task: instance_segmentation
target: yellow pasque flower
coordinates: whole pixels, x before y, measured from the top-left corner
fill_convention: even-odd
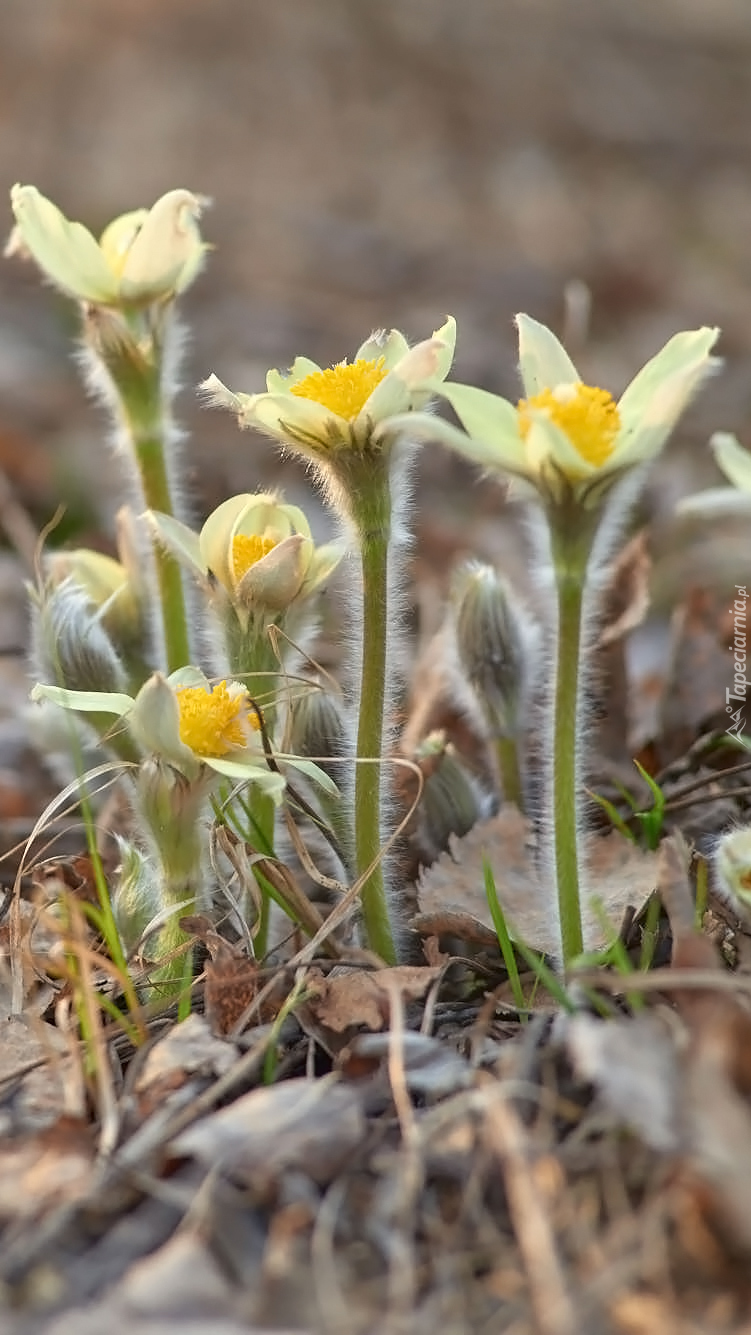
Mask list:
[[[263,749],[256,734],[258,724],[245,687],[239,683],[222,681],[213,686],[199,669],[186,667],[166,677],[154,672],[133,698],[125,693],[72,691],[47,685],[36,685],[31,698],[49,700],[65,708],[83,712],[110,713],[121,720],[145,757],[155,757],[169,765],[190,781],[200,779],[206,768],[231,777],[252,779],[275,797],[280,796],[284,786],[283,778],[267,768]]]
[[[405,336],[397,330],[376,332],[359,348],[353,361],[324,369],[308,358],[298,356],[287,375],[273,369],[267,376],[267,393],[254,394],[233,393],[214,374],[201,386],[212,402],[236,413],[241,427],[255,428],[306,456],[333,463],[340,452],[381,452],[392,443],[391,419],[426,406],[433,391],[425,386],[443,382],[453,360],[456,332],[455,320],[450,319],[428,339],[410,349]]]
[[[558,502],[570,496],[585,506],[596,506],[609,486],[627,470],[656,457],[685,407],[706,377],[721,363],[709,354],[720,331],[707,327],[678,334],[640,371],[617,402],[608,391],[585,384],[557,337],[546,327],[522,313],[516,318],[524,396],[517,405],[477,387],[453,383],[427,386],[450,402],[465,430],[435,418],[410,419],[410,427],[424,437],[441,441],[483,467],[516,475],[532,485],[549,501]]]
[[[106,228],[98,242],[84,225],[68,220],[61,211],[32,185],[15,185],[11,191],[11,204],[16,222],[5,253],[31,255],[49,281],[74,299],[106,307],[140,305],[174,298],[191,284],[201,268],[207,248],[200,235],[198,220],[207,200],[184,189],[175,189],[161,196],[150,210],[141,209],[121,215]]]
[[[187,666],[166,677],[157,671],[145,682],[135,697],[119,692],[82,691],[38,683],[31,692],[31,700],[48,701],[63,708],[84,713],[111,714],[122,721],[144,758],[155,758],[181,773],[191,784],[206,779],[207,769],[228,777],[253,782],[276,802],[281,800],[286,780],[278,770],[269,768],[259,734],[259,722],[245,686],[238,682],[221,681],[213,685],[199,669]],[[299,770],[332,795],[337,796],[336,786],[317,766],[303,758],[279,753],[275,759]]]
[[[284,611],[294,602],[308,598],[332,572],[341,559],[342,549],[336,542],[315,547],[306,517],[298,507],[283,503],[274,492],[233,496],[211,513],[198,536],[172,516],[151,512],[150,520],[159,537],[174,555],[200,577],[215,580],[235,606],[244,610],[275,614]]]

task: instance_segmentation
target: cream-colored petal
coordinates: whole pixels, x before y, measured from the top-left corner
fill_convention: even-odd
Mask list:
[[[525,476],[527,471],[522,443],[518,433],[507,436],[497,433],[492,441],[471,436],[443,419],[427,413],[405,413],[385,421],[376,433],[376,438],[392,439],[399,436],[418,441],[439,443],[453,450],[483,468],[494,471],[506,471]]]
[[[361,345],[356,354],[354,360],[376,361],[383,356],[387,370],[392,370],[409,350],[409,343],[403,334],[399,330],[393,329],[389,331],[381,330],[376,331]]]
[[[549,462],[570,482],[575,483],[589,478],[603,471],[595,466],[581,455],[565,432],[558,427],[545,413],[532,410],[531,414],[532,424],[525,441],[525,450],[531,473],[541,473]]]
[[[30,698],[34,701],[48,701],[66,709],[81,712],[95,712],[110,713],[118,717],[127,717],[131,712],[135,701],[126,694],[114,692],[83,692],[45,684],[38,683],[31,689]]]
[[[742,447],[735,436],[730,433],[718,432],[713,435],[710,442],[717,464],[733,486],[747,493],[751,492],[751,453]]]
[[[233,759],[224,758],[202,757],[203,764],[220,775],[253,783],[278,806],[282,799],[286,784],[284,776],[267,768],[262,753],[252,751],[240,752],[233,753]]]
[[[519,346],[519,365],[526,398],[532,397],[546,388],[553,389],[560,384],[580,383],[581,378],[574,364],[558,339],[548,327],[521,312],[515,319],[518,332]]]
[[[516,408],[503,398],[483,389],[454,382],[444,384],[436,383],[432,386],[436,392],[450,403],[469,435],[492,442],[514,438],[518,441],[521,453],[522,447]]]
[[[158,756],[190,778],[194,777],[199,767],[194,752],[181,741],[179,709],[174,689],[161,673],[155,673],[138,692],[128,720],[129,729],[134,738],[146,753]]]
[[[241,427],[254,428],[296,448],[307,442],[313,445],[319,442],[324,450],[332,435],[345,439],[349,437],[350,425],[345,419],[317,402],[290,394],[261,394],[252,396],[244,396],[239,416]]]
[[[225,408],[239,415],[245,403],[255,396],[242,394],[237,394],[224,385],[213,372],[198,385],[198,394],[208,406]]]
[[[699,519],[714,519],[722,516],[751,518],[751,493],[746,490],[741,491],[734,487],[716,487],[681,499],[676,506],[676,514]]]
[[[173,516],[154,511],[146,511],[143,517],[159,540],[176,558],[194,574],[206,577],[207,567],[202,555],[199,536]]]
[[[369,424],[376,424],[384,419],[409,410],[411,402],[411,394],[409,388],[396,370],[391,370],[371,393],[353,423],[353,430],[356,436],[362,431],[368,430]]]
[[[457,329],[455,317],[447,316],[445,323],[433,333],[433,339],[437,340],[443,345],[438,354],[435,377],[444,381],[451,368],[455,353]]]
[[[680,332],[672,337],[659,353],[649,360],[631,382],[620,399],[618,406],[623,431],[629,436],[639,431],[645,422],[649,425],[660,423],[671,429],[684,407],[705,378],[720,366],[719,360],[709,355],[719,335],[719,329],[705,327],[697,330]]]
[[[138,302],[164,296],[168,297],[180,292],[195,278],[203,262],[206,249],[201,237],[198,221],[206,201],[184,189],[176,189],[164,194],[150,210],[127,253],[120,277],[120,294],[123,300]]]
[[[77,299],[99,304],[112,304],[117,295],[117,281],[94,237],[82,224],[69,221],[55,205],[32,186],[15,185],[11,191],[11,204],[23,245],[49,279],[66,294]]]
[[[310,595],[327,580],[340,563],[345,553],[345,547],[339,543],[333,542],[328,544],[324,544],[316,548],[305,576],[301,593],[304,597]]]
[[[303,356],[297,356],[288,373],[281,372],[275,369],[271,370],[267,373],[267,390],[271,393],[279,393],[288,391],[291,387],[309,376],[320,372],[321,368],[315,361]]]
[[[312,556],[313,542],[298,534],[293,534],[281,542],[248,569],[236,585],[235,594],[238,602],[249,608],[256,606],[274,612],[283,612],[299,594]]]
[[[199,541],[201,559],[217,580],[226,590],[231,591],[233,583],[230,567],[230,551],[233,532],[238,520],[253,504],[256,499],[251,493],[233,496],[216,508],[208,517],[201,530]]]
[[[128,253],[148,214],[148,209],[141,208],[122,215],[114,220],[106,227],[99,240],[99,246],[109,266],[115,274],[120,274]]]
[[[640,377],[633,382],[620,402],[621,428],[614,452],[607,464],[609,470],[627,468],[656,457],[660,452],[682,413],[707,377],[719,369],[722,360],[700,353],[695,357],[672,363],[674,368],[670,374],[652,376],[632,397],[629,393]],[[629,400],[623,408],[627,395]]]
[[[295,506],[280,502],[275,494],[257,494],[251,498],[251,503],[238,519],[233,530],[233,535],[238,534],[267,536],[279,541],[297,532],[307,538],[311,537],[308,521],[302,510]]]

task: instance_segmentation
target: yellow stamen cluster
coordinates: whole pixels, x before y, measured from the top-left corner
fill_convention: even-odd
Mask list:
[[[384,356],[374,360],[360,358],[351,364],[341,363],[328,369],[312,373],[291,387],[292,394],[318,403],[347,420],[353,420],[361,410],[371,394],[388,373]]]
[[[533,423],[531,410],[544,412],[558,428],[564,432],[583,459],[598,468],[605,464],[612,453],[620,428],[620,418],[617,406],[611,394],[599,388],[579,383],[558,386],[554,389],[547,388],[527,400],[520,401],[518,405],[520,431],[523,438],[527,438]]]
[[[230,564],[234,578],[239,581],[246,574],[248,570],[266,556],[279,543],[276,538],[266,536],[237,534],[232,540],[232,546]]]
[[[210,692],[202,687],[177,687],[176,694],[180,717],[180,738],[197,756],[220,757],[247,744],[247,727],[258,727],[257,722],[247,708],[247,697],[244,692],[230,693],[226,681],[220,681]]]

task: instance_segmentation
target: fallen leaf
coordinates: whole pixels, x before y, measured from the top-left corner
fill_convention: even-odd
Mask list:
[[[176,1137],[170,1148],[175,1156],[196,1158],[207,1167],[230,1167],[234,1176],[274,1182],[286,1171],[301,1170],[320,1184],[330,1181],[352,1152],[362,1141],[366,1125],[360,1098],[356,1091],[339,1083],[336,1077],[322,1077],[314,1081],[293,1078],[275,1086],[256,1089],[238,1099],[229,1106],[203,1119]]]
[[[441,971],[441,966],[433,967],[404,965],[373,971],[337,968],[326,976],[317,972],[309,973],[306,982],[308,997],[305,1008],[317,1021],[335,1033],[342,1033],[356,1026],[378,1031],[388,1027],[390,1016],[390,990],[395,987],[404,1001],[418,1000],[424,996]]]
[[[505,805],[493,819],[477,825],[463,839],[451,839],[449,851],[422,873],[417,888],[420,913],[416,925],[436,933],[439,921],[461,923],[462,918],[473,926],[473,940],[482,939],[482,944],[497,943],[484,888],[483,861],[486,857],[493,873],[497,893],[512,935],[536,950],[555,957],[560,955],[556,890],[550,881],[544,882],[535,864],[535,846],[530,824],[513,805]],[[609,942],[597,904],[616,933],[629,906],[640,908],[654,888],[656,875],[655,853],[640,849],[615,831],[605,836],[592,836],[586,841],[583,878],[582,911],[585,950],[600,950]]]

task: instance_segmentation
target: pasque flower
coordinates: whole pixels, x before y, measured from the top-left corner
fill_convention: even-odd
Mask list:
[[[586,658],[581,654],[589,633],[587,619],[596,616],[598,582],[592,578],[595,565],[608,559],[624,517],[635,498],[644,466],[659,453],[676,421],[702,382],[720,363],[710,355],[719,331],[708,327],[677,334],[637,375],[618,401],[606,390],[586,384],[558,339],[547,327],[523,314],[516,317],[524,397],[516,404],[470,385],[433,383],[432,388],[452,405],[465,430],[419,413],[400,419],[414,434],[441,441],[484,468],[519,479],[537,498],[546,516],[548,540],[541,558],[541,574],[552,566],[554,589],[551,686],[544,712],[541,752],[544,758],[546,796],[551,814],[542,859],[547,863],[551,884],[551,913],[556,923],[564,964],[573,960],[584,948],[581,908],[581,857],[583,787],[581,741],[586,719]]]
[[[197,668],[185,668],[166,677],[157,672],[149,678],[135,697],[115,692],[80,692],[43,684],[34,687],[31,698],[49,700],[67,709],[83,712],[109,713],[122,721],[145,756],[156,756],[191,781],[197,779],[205,767],[230,777],[251,779],[280,798],[284,785],[282,777],[268,769],[263,751],[257,736],[257,718],[250,704],[246,688],[239,683],[222,681],[213,686]]]
[[[283,503],[275,493],[239,494],[222,503],[209,517],[198,535],[172,516],[152,513],[150,519],[159,536],[179,560],[199,578],[215,581],[236,609],[248,615],[255,612],[274,614],[284,612],[294,601],[307,599],[330,575],[343,556],[341,545],[333,543],[315,547],[306,516],[298,507]]]
[[[361,345],[351,363],[343,362],[325,370],[309,358],[297,356],[289,372],[268,371],[266,393],[249,394],[232,392],[213,374],[201,387],[211,402],[235,412],[241,427],[253,427],[285,444],[292,450],[336,469],[340,455],[382,453],[395,438],[389,423],[394,416],[424,407],[434,391],[425,386],[441,383],[449,371],[453,358],[456,333],[455,321],[451,318],[429,338],[410,348],[404,335],[397,330],[377,332]]]
[[[380,819],[384,721],[388,690],[388,640],[394,617],[389,617],[389,566],[393,575],[394,533],[401,534],[410,490],[401,464],[415,443],[409,429],[411,416],[427,406],[433,386],[442,384],[452,364],[456,334],[455,321],[450,317],[432,336],[411,348],[399,330],[375,333],[357,351],[354,360],[323,369],[309,358],[297,357],[289,373],[268,372],[266,393],[234,393],[212,375],[202,387],[211,401],[236,413],[240,426],[256,428],[311,463],[332,504],[353,534],[360,558],[362,630],[359,658],[360,692],[354,795],[355,870],[362,881],[360,898],[368,943],[388,961],[396,957],[382,868],[383,848],[389,838]]]
[[[190,285],[201,268],[207,247],[202,241],[197,223],[206,200],[184,189],[174,189],[161,196],[150,210],[144,208],[128,212],[110,223],[98,241],[83,224],[68,220],[58,207],[31,185],[15,185],[11,191],[11,204],[16,222],[6,253],[28,253],[53,284],[73,298],[100,306],[135,306],[175,297]]]
[[[523,313],[516,317],[524,397],[516,404],[472,385],[435,383],[430,387],[452,405],[465,430],[432,418],[410,421],[411,429],[444,443],[488,470],[505,472],[529,482],[548,503],[572,498],[585,509],[598,506],[611,486],[630,469],[655,457],[701,383],[721,363],[710,355],[720,331],[706,327],[676,334],[640,371],[617,402],[608,391],[585,383],[553,331]]]

